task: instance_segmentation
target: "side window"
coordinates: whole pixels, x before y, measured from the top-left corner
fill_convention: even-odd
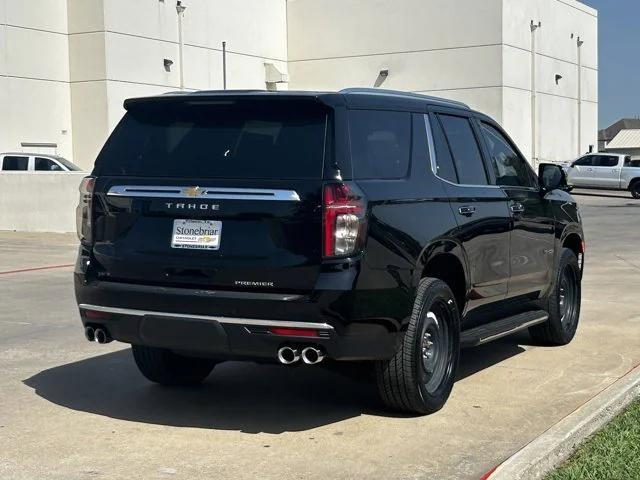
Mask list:
[[[433,121],[427,116],[431,125],[431,129],[434,143],[434,151],[436,163],[436,174],[441,178],[449,181],[453,183],[459,183],[458,177],[451,152],[448,146],[446,138],[439,121]]]
[[[615,167],[617,166],[619,161],[618,157],[599,155],[601,156],[594,157],[596,158],[593,164],[593,166],[602,167]]]
[[[437,114],[440,120],[454,161],[460,184],[473,185],[488,185],[487,174],[484,165],[480,149],[470,122],[468,118],[442,114]]]
[[[589,155],[581,158],[574,162],[573,166],[592,166],[594,161],[595,156],[591,155]]]
[[[493,166],[496,177],[496,184],[503,186],[517,186],[528,187],[532,186],[530,172],[525,160],[513,149],[505,137],[497,129],[490,125],[482,122],[482,129],[491,157],[491,162]]]
[[[28,171],[28,157],[18,156],[5,156],[2,165],[2,171]]]
[[[35,171],[58,171],[62,170],[60,166],[57,163],[50,159],[39,157],[35,157]]]
[[[349,114],[349,125],[354,176],[358,179],[397,179],[407,177],[411,150],[411,114],[407,112],[377,111],[368,110],[351,110]]]

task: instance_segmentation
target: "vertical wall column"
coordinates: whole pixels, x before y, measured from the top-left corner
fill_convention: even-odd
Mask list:
[[[542,25],[541,21],[536,23],[532,20],[530,25],[531,33],[531,144],[532,148],[531,157],[531,163],[535,168],[537,165],[537,113],[537,87],[536,82],[537,78],[537,62],[536,35],[538,30]]]
[[[578,35],[577,40],[577,67],[578,71],[577,75],[577,98],[578,116],[577,121],[578,125],[577,130],[577,155],[578,157],[582,155],[582,51],[582,47],[584,43]]]

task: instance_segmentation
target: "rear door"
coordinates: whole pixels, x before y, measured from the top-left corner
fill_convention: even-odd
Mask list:
[[[605,155],[601,154],[596,156],[593,163],[593,177],[592,184],[593,186],[608,189],[615,189],[619,188],[620,176],[622,165],[621,165],[623,157],[611,155]]]
[[[551,203],[541,194],[536,177],[525,159],[500,128],[494,124],[478,120],[493,171],[496,184],[505,192],[509,199],[509,208],[514,221],[510,239],[510,260],[511,272],[509,284],[509,298],[532,293],[545,292],[552,282],[555,241],[554,216]]]
[[[437,109],[429,117],[436,154],[436,174],[443,182],[459,227],[454,234],[466,253],[472,289],[469,300],[469,310],[484,304],[505,298],[507,293],[509,274],[509,234],[511,223],[507,197],[502,190],[490,184],[490,178],[482,157],[478,134],[470,118],[465,112]]]
[[[329,111],[313,101],[224,101],[203,102],[184,101],[173,104],[132,106],[105,146],[96,162],[95,237],[93,251],[102,279],[165,285],[250,290],[276,291],[309,290],[313,288],[321,264],[322,228],[321,193]]]

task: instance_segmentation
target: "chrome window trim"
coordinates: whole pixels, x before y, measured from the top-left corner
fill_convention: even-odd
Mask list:
[[[280,320],[256,319],[229,317],[200,315],[152,311],[94,305],[88,304],[79,304],[79,309],[98,311],[107,313],[136,316],[142,317],[147,316],[153,316],[170,318],[189,319],[209,321],[223,324],[276,327],[295,328],[304,328],[330,331],[335,330],[331,325],[324,323],[305,322]]]
[[[235,200],[278,201],[288,201],[299,202],[300,198],[297,192],[292,190],[242,188],[204,187],[180,186],[120,185],[110,187],[106,196],[129,197],[137,198],[141,197],[200,199]],[[198,191],[194,195],[194,187]]]
[[[477,187],[485,188],[500,189],[501,187],[497,185],[488,184],[480,185],[455,183],[439,176],[437,172],[437,163],[435,151],[435,143],[433,137],[431,123],[429,116],[429,114],[424,114],[425,124],[427,135],[427,139],[432,173],[440,180],[454,186],[470,188],[479,188]]]

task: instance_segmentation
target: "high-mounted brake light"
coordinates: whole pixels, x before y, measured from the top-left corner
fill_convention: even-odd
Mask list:
[[[77,235],[81,242],[90,242],[92,238],[92,208],[93,194],[95,183],[95,177],[85,177],[82,181],[79,188],[80,195],[79,202],[76,211],[76,219]]]
[[[323,256],[326,258],[352,255],[363,247],[366,225],[366,200],[363,193],[352,183],[333,183],[325,185],[323,192]]]

